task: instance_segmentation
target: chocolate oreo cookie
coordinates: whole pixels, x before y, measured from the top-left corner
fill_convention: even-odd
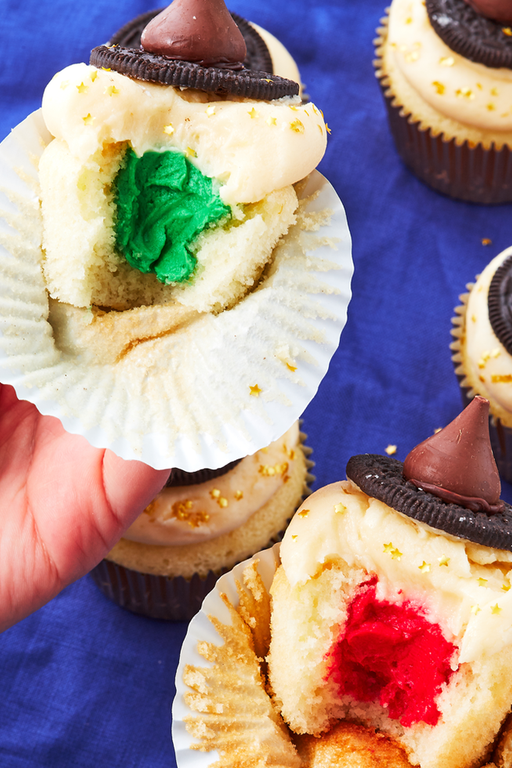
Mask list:
[[[500,266],[496,271],[490,283],[488,294],[488,308],[489,320],[496,336],[503,345],[509,354],[512,354],[512,256],[509,256]]]
[[[206,468],[192,472],[187,472],[181,469],[174,468],[171,473],[165,487],[178,487],[194,485],[204,483],[215,478],[223,476],[236,467],[243,459],[239,459],[233,461],[226,465],[215,470]]]
[[[407,516],[445,533],[482,545],[505,550],[512,551],[512,507],[505,503],[503,511],[490,516],[482,512],[473,512],[457,504],[446,502],[417,487],[403,477],[403,463],[390,457],[373,454],[364,454],[352,457],[347,464],[347,477],[355,483],[362,491]]]
[[[509,27],[485,17],[478,13],[464,0],[426,0],[426,6],[430,21],[436,33],[451,49],[465,58],[492,68],[512,68],[512,37]]]
[[[223,95],[230,95],[260,100],[272,100],[299,94],[299,83],[264,72],[258,72],[245,68],[234,70],[203,66],[190,62],[172,59],[134,48],[98,46],[91,51],[90,63],[98,68],[110,69],[134,79],[178,87],[191,88]]]
[[[232,17],[243,35],[247,49],[247,55],[244,61],[244,66],[255,71],[273,73],[272,59],[268,47],[259,33],[247,20],[235,13],[231,12]],[[109,46],[116,45],[127,48],[140,48],[142,32],[148,23],[165,8],[161,8],[140,15],[133,19],[118,30],[109,41]]]

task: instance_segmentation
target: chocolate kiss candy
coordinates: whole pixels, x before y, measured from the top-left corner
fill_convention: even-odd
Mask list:
[[[200,64],[204,66],[236,66],[241,67],[246,55],[246,46],[243,36],[231,16],[223,0],[174,0],[166,9],[149,22],[142,34],[141,45],[145,51],[171,58]]]
[[[501,485],[489,438],[489,401],[477,395],[473,400],[456,419],[439,432],[428,438],[413,449],[405,459],[403,470],[404,477],[418,487],[445,500],[457,503],[475,511],[482,510],[490,514],[502,510],[503,504],[500,500]]]
[[[491,19],[497,20],[505,23],[512,22],[512,4],[511,0],[465,0],[469,5],[480,14]]]

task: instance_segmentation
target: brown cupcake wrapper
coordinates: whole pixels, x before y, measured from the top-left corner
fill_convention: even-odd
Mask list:
[[[90,576],[106,597],[119,606],[134,613],[152,618],[170,621],[188,621],[200,610],[203,600],[213,588],[218,578],[232,569],[236,563],[216,572],[210,570],[204,578],[196,573],[189,579],[179,576],[172,577],[143,573],[129,569],[105,558],[90,572]],[[313,450],[304,444],[308,436],[300,432],[301,448],[306,458],[306,475],[303,499],[311,494],[311,486],[315,479],[310,471],[315,464],[309,458]],[[278,534],[270,539],[265,548],[271,547],[282,539],[286,526]]]
[[[463,294],[459,297],[461,304],[455,308],[455,315],[452,319],[453,327],[451,331],[454,341],[449,345],[452,352],[452,361],[461,392],[462,405],[464,409],[478,393],[471,386],[462,367],[460,340],[464,333],[466,308],[468,297],[474,283],[467,284],[468,293]],[[489,418],[489,430],[491,444],[498,470],[502,479],[512,483],[512,429],[504,425],[501,419],[490,413]]]
[[[512,149],[506,145],[497,150],[492,144],[488,150],[480,143],[458,142],[456,137],[448,138],[442,133],[434,135],[429,128],[422,128],[420,122],[415,120],[405,106],[398,101],[389,86],[389,80],[382,68],[381,50],[387,34],[387,18],[383,18],[377,31],[378,37],[375,41],[377,59],[374,64],[386,107],[390,129],[398,152],[405,165],[423,182],[440,193],[464,201],[483,204],[498,204],[512,202]]]

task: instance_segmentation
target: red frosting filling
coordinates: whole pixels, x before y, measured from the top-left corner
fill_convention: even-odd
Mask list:
[[[441,715],[435,701],[443,684],[448,682],[453,672],[449,663],[457,647],[444,638],[439,625],[429,622],[418,607],[407,601],[396,605],[376,598],[377,576],[361,586],[349,606],[346,625],[329,655],[328,677],[337,683],[340,695],[349,695],[360,702],[377,701],[388,710],[390,717],[407,727],[419,722],[436,725]]]

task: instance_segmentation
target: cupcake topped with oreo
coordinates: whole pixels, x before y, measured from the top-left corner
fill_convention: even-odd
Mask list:
[[[377,39],[377,74],[382,88],[392,133],[399,153],[406,164],[419,178],[435,189],[452,197],[478,203],[499,203],[512,201],[512,170],[509,158],[512,141],[512,18],[510,3],[490,0],[394,0]]]

